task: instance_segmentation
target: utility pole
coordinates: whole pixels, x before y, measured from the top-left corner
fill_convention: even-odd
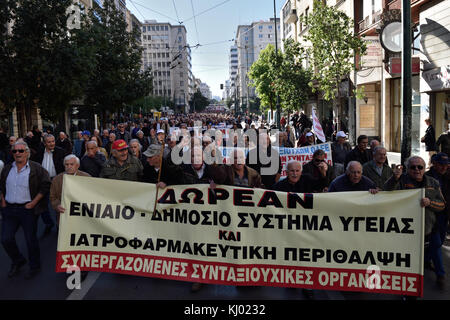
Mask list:
[[[275,0],[273,1],[274,9],[274,14],[275,34],[275,43],[276,63],[278,67],[278,53],[277,36],[277,32],[276,13],[276,2]],[[276,105],[277,125],[277,129],[280,130],[281,130],[281,126],[280,122],[281,114],[279,96],[277,92],[276,99]]]
[[[402,31],[403,35],[402,60],[402,107],[403,111],[402,128],[401,164],[404,164],[406,159],[410,157],[411,153],[411,138],[412,116],[412,97],[411,74],[412,70],[411,53],[411,44],[412,40],[411,29],[411,0],[402,0]]]

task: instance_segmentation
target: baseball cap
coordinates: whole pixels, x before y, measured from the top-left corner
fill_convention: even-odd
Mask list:
[[[161,133],[165,133],[166,132],[162,129],[158,129],[160,130],[157,130],[157,134]]]
[[[121,150],[127,148],[128,148],[128,146],[126,142],[124,140],[120,139],[115,141],[114,141],[111,148],[113,150]]]
[[[432,162],[436,162],[440,164],[448,164],[448,157],[446,153],[442,152],[439,153],[434,155],[433,155],[431,159]]]
[[[313,133],[312,132],[308,132],[307,134],[306,132],[306,137],[313,136]]]
[[[344,131],[338,131],[336,135],[337,138],[341,137],[346,138],[347,137]]]
[[[161,146],[156,144],[151,144],[143,154],[147,157],[152,157],[160,154],[161,150]]]
[[[90,131],[86,130],[85,129],[82,133],[82,135],[86,135],[90,136],[91,135]]]

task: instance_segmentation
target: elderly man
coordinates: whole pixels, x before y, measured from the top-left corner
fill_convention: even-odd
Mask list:
[[[109,140],[107,144],[105,146],[105,150],[107,151],[108,155],[112,155],[111,154],[112,149],[111,148],[113,144],[116,140],[116,134],[113,132],[112,131],[109,135]]]
[[[110,159],[106,162],[102,169],[100,174],[100,178],[115,179],[119,180],[136,181],[140,181],[142,177],[143,171],[143,166],[139,159],[129,153],[127,143],[123,140],[115,140],[111,147],[111,155]]]
[[[372,156],[371,151],[367,149],[368,143],[368,137],[365,135],[360,135],[357,139],[357,144],[354,149],[351,150],[346,156],[345,163],[345,167],[347,167],[348,163],[351,161],[357,161],[362,165],[371,160],[372,160]]]
[[[342,131],[338,131],[336,135],[336,141],[332,143],[331,148],[332,151],[333,165],[335,169],[335,175],[338,176],[344,173],[345,169],[344,165],[347,154],[352,150],[351,145],[346,141],[347,135]]]
[[[373,160],[368,162],[363,165],[363,175],[367,177],[373,181],[378,189],[382,190],[386,182],[392,175],[392,169],[387,165],[386,161],[387,157],[387,153],[385,147],[377,146],[372,150],[373,154]]]
[[[25,142],[18,142],[13,145],[12,151],[14,158],[14,162],[6,165],[1,174],[0,183],[2,214],[3,216],[1,242],[8,255],[12,261],[12,265],[7,277],[12,277],[18,274],[21,268],[27,261],[20,252],[16,242],[15,235],[20,226],[23,228],[27,246],[30,269],[26,276],[27,280],[33,277],[40,271],[40,254],[39,243],[36,233],[39,214],[47,210],[47,205],[46,198],[49,192],[51,182],[47,171],[38,163],[29,160],[30,154],[30,150],[28,146]]]
[[[179,184],[183,184],[183,173],[180,166],[171,165],[168,160],[161,157],[162,150],[161,145],[153,144],[142,154],[147,157],[147,162],[144,167],[143,174],[143,182],[145,182],[157,184],[158,188],[164,189],[168,185]],[[158,171],[161,170],[161,173]]]
[[[63,162],[66,152],[61,148],[56,145],[54,136],[50,134],[44,135],[44,148],[38,151],[31,159],[41,164],[47,171],[51,179],[52,179],[57,175],[64,171],[64,166]],[[51,212],[53,215],[53,210],[49,203],[47,211],[42,212],[41,216],[46,226],[44,232],[44,236],[50,233],[54,225],[53,219],[51,217]]]
[[[79,170],[80,166],[80,161],[78,157],[72,154],[70,154],[64,158],[65,171],[57,175],[52,181],[50,189],[50,201],[53,208],[57,213],[57,222],[59,225],[59,214],[64,213],[66,209],[61,206],[61,202],[63,179],[64,174],[72,175],[81,176],[86,176],[90,177],[90,175],[83,171]]]
[[[106,161],[105,155],[101,152],[100,152],[96,141],[88,141],[86,144],[86,149],[87,149],[86,153],[82,158],[80,162],[80,167],[82,171],[84,171],[93,177],[99,177],[102,169]]]
[[[329,185],[335,178],[334,169],[328,165],[325,159],[326,158],[326,154],[323,150],[319,149],[313,153],[313,159],[307,163],[303,167],[303,172],[311,175],[315,180],[321,179],[325,179],[325,186],[320,189],[314,189],[313,193],[314,192],[319,192],[326,191]]]
[[[108,145],[109,139],[109,130],[105,129],[102,132],[102,137],[101,135],[102,142],[102,146],[106,147],[107,143]]]
[[[368,178],[362,175],[362,165],[357,161],[351,161],[347,166],[346,173],[338,177],[332,181],[328,189],[328,192],[333,192],[356,191],[368,191],[374,194],[378,192],[378,191],[374,182]]]
[[[327,181],[326,176],[320,176],[316,179],[311,176],[310,174],[302,172],[302,166],[300,162],[295,160],[292,160],[287,163],[287,171],[286,169],[287,177],[281,180],[275,184],[272,188],[272,190],[289,192],[304,193],[310,193],[317,192],[317,190],[323,190],[327,185]]]
[[[125,128],[126,123],[120,123],[117,127],[116,135],[118,140],[123,140],[127,143],[129,143],[131,136],[130,132]]]
[[[143,166],[144,166],[146,162],[146,158],[143,154],[142,150],[143,148],[138,139],[131,139],[129,145],[132,156],[133,155],[140,160]]]
[[[64,150],[66,155],[72,153],[72,144],[69,140],[67,136],[64,132],[60,132],[59,135],[59,137],[56,142],[56,145]]]
[[[432,260],[435,270],[437,283],[440,288],[443,288],[445,284],[445,273],[442,260],[442,255],[440,243],[440,238],[437,220],[437,215],[441,213],[445,208],[445,202],[440,187],[439,182],[435,179],[425,174],[426,163],[420,156],[412,156],[406,162],[406,174],[402,174],[403,167],[399,166],[393,170],[393,175],[386,183],[384,187],[385,191],[412,189],[421,188],[425,188],[425,197],[421,199],[420,206],[425,208],[425,240],[429,245],[425,253],[425,261]]]
[[[271,142],[270,135],[264,130],[260,131],[257,137],[258,138],[257,147],[250,151],[246,160],[246,165],[250,168],[254,169],[261,177],[262,187],[269,189],[277,182],[278,182],[281,176],[282,168],[281,159],[279,153],[276,149],[272,147]]]
[[[245,166],[246,160],[245,153],[243,149],[235,149],[233,153],[233,160],[232,165],[225,166],[226,176],[226,180],[223,184],[229,185],[246,187],[251,188],[263,188],[264,184],[263,186],[261,175],[257,171],[246,165]]]

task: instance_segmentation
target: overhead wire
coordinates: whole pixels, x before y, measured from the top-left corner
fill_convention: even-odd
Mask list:
[[[201,43],[200,42],[199,39],[199,35],[198,31],[197,22],[195,15],[195,12],[193,4],[193,0],[190,0],[191,4],[192,11],[194,16],[193,15],[194,19],[194,24],[196,32],[197,40],[197,44]]]

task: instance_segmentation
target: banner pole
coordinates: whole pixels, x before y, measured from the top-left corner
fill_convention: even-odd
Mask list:
[[[160,156],[160,161],[158,175],[158,179],[156,185],[156,190],[154,206],[153,210],[153,214],[152,216],[154,217],[156,209],[159,188],[158,183],[159,185],[161,175],[163,158],[165,143],[163,140]]]

